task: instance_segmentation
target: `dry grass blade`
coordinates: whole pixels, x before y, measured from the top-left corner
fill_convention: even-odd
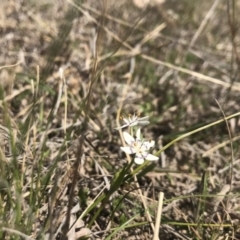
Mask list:
[[[25,234],[21,232],[14,229],[6,228],[7,227],[2,227],[2,230],[13,234],[16,235],[20,236],[21,237],[25,240],[33,240],[33,238],[32,238],[29,236],[28,236]]]
[[[159,232],[161,219],[162,213],[162,208],[163,204],[164,194],[165,193],[161,192],[159,194],[158,206],[157,210],[157,214],[155,224],[155,226],[153,240],[159,240],[157,239],[161,240],[159,238]]]
[[[234,83],[233,85],[230,83],[225,82],[221,80],[211,77],[205,75],[200,73],[183,68],[179,67],[169,63],[165,62],[162,61],[146,55],[144,54],[140,56],[142,57],[142,58],[157,64],[160,65],[168,67],[168,68],[176,70],[180,72],[185,73],[197,78],[197,79],[202,80],[215,84],[238,91],[240,91],[240,87],[239,83]]]
[[[191,41],[189,45],[190,48],[194,45],[197,39],[203,30],[206,25],[208,21],[212,15],[220,0],[215,0],[213,4],[208,12],[205,17],[197,31],[194,35],[194,36]]]
[[[6,68],[11,68],[17,66],[23,62],[21,61],[20,61],[15,64],[10,65],[0,66],[0,70]]]
[[[43,239],[72,240],[83,238],[114,240],[119,239],[240,239],[239,225],[240,213],[239,181],[240,177],[239,125],[240,108],[239,101],[239,30],[236,25],[239,21],[240,2],[235,0],[215,1],[150,1],[141,8],[136,7],[133,1],[82,0],[54,1],[14,1],[2,0],[0,11],[1,38],[0,43],[0,194],[0,220],[2,224],[0,231],[0,239]],[[125,142],[120,131],[116,131],[120,115],[127,115],[137,111],[143,116],[148,116],[150,124],[141,128],[142,138],[148,147],[147,139],[153,139],[155,144],[148,154],[160,156],[158,161],[137,166],[131,157],[125,155],[121,150]],[[135,139],[135,128],[124,128]],[[222,115],[214,99],[218,100],[224,111]],[[197,204],[199,209],[196,215]]]

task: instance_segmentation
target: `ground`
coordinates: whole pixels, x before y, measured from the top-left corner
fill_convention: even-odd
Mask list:
[[[239,163],[239,93],[240,89],[239,72],[240,67],[238,26],[240,5],[239,1],[213,1],[172,0],[166,1],[148,0],[121,1],[102,0],[14,1],[2,0],[0,12],[0,105],[1,133],[0,170],[0,239],[162,239],[240,239],[239,223],[240,211],[239,183],[240,179]],[[158,161],[151,162],[147,161],[142,165],[129,165],[132,159],[119,148],[125,143],[121,133],[129,129],[115,130],[128,115],[149,116],[149,124],[142,128],[142,137],[156,141],[151,153],[160,157]],[[160,211],[161,223],[155,227],[156,216]],[[163,194],[163,202],[159,201],[159,193]]]

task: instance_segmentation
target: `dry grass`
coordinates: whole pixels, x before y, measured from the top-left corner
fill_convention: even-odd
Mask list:
[[[238,1],[180,1],[172,0],[138,9],[131,1],[8,1],[4,0],[0,12],[0,79],[1,87],[0,91],[1,123],[9,129],[11,156],[6,156],[5,149],[1,149],[0,172],[0,239],[83,239],[85,235],[92,239],[215,239],[240,239],[239,226],[240,211],[239,183],[240,179],[239,162],[239,83],[239,42],[237,25],[239,21],[238,11],[240,6]],[[123,141],[115,129],[120,115],[135,112],[150,116],[151,124],[143,129],[145,138],[154,138],[160,159],[158,163],[136,170],[136,165],[121,178],[121,171],[131,161],[120,150]],[[158,235],[155,225],[158,208],[161,213],[161,224]],[[12,134],[16,132],[24,151],[20,153]],[[158,203],[159,192],[164,192],[163,205]],[[182,139],[168,147],[162,148],[178,137]],[[235,114],[226,121],[220,119]],[[136,175],[132,178],[131,171],[137,171]],[[208,124],[219,120],[219,122],[208,126]]]

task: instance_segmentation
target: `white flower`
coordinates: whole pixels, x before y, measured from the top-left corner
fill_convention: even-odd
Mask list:
[[[130,125],[130,127],[138,125],[138,126],[142,126],[146,125],[150,123],[148,120],[149,117],[148,116],[140,118],[139,117],[139,116],[134,113],[134,115],[129,115],[129,117],[127,118],[122,118],[122,120],[126,123],[122,126],[114,129],[118,130],[122,128],[129,127]]]
[[[126,142],[129,146],[127,147],[121,147],[121,150],[128,154],[136,154],[135,157],[134,162],[137,164],[142,164],[144,161],[144,159],[151,161],[156,161],[160,158],[149,153],[149,150],[155,145],[155,141],[148,141],[144,142],[140,137],[141,133],[140,128],[139,128],[136,133],[136,139],[132,138],[134,137],[129,134],[130,133],[124,132],[123,131],[123,135]]]

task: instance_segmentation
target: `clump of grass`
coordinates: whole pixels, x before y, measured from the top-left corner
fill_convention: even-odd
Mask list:
[[[94,1],[69,1],[62,6],[41,4],[11,6],[4,2],[13,16],[23,20],[27,16],[35,21],[35,25],[28,21],[21,23],[14,35],[20,37],[22,28],[30,30],[27,36],[31,36],[33,28],[35,35],[30,43],[25,39],[20,43],[13,38],[24,49],[21,64],[11,65],[8,54],[4,53],[0,73],[3,78],[9,69],[16,74],[16,79],[3,84],[0,90],[0,110],[4,139],[0,137],[0,239],[126,239],[130,238],[151,239],[218,239],[226,237],[238,238],[239,230],[237,222],[239,205],[238,182],[238,137],[231,136],[236,132],[237,118],[240,114],[237,102],[239,87],[237,83],[228,81],[228,68],[223,69],[229,60],[229,52],[225,51],[226,63],[216,61],[223,52],[207,47],[216,45],[220,38],[213,35],[218,17],[209,20],[216,10],[216,16],[222,15],[223,4],[205,5],[206,11],[198,12],[199,4],[186,1],[175,6],[173,1],[143,10],[137,10],[132,3],[120,1],[117,9],[107,1],[103,1],[101,6]],[[234,28],[235,16],[231,10],[232,5],[228,4],[229,23],[232,31],[232,44],[237,52]],[[135,113],[124,119],[124,129],[119,126],[120,115]],[[27,52],[35,47],[37,56]],[[229,28],[224,19],[223,33]],[[212,103],[215,97],[220,98],[219,104]],[[58,12],[55,21],[50,14]],[[36,67],[37,58],[44,60]],[[3,35],[9,31],[7,25],[3,30]],[[133,111],[141,111],[142,118]]]

